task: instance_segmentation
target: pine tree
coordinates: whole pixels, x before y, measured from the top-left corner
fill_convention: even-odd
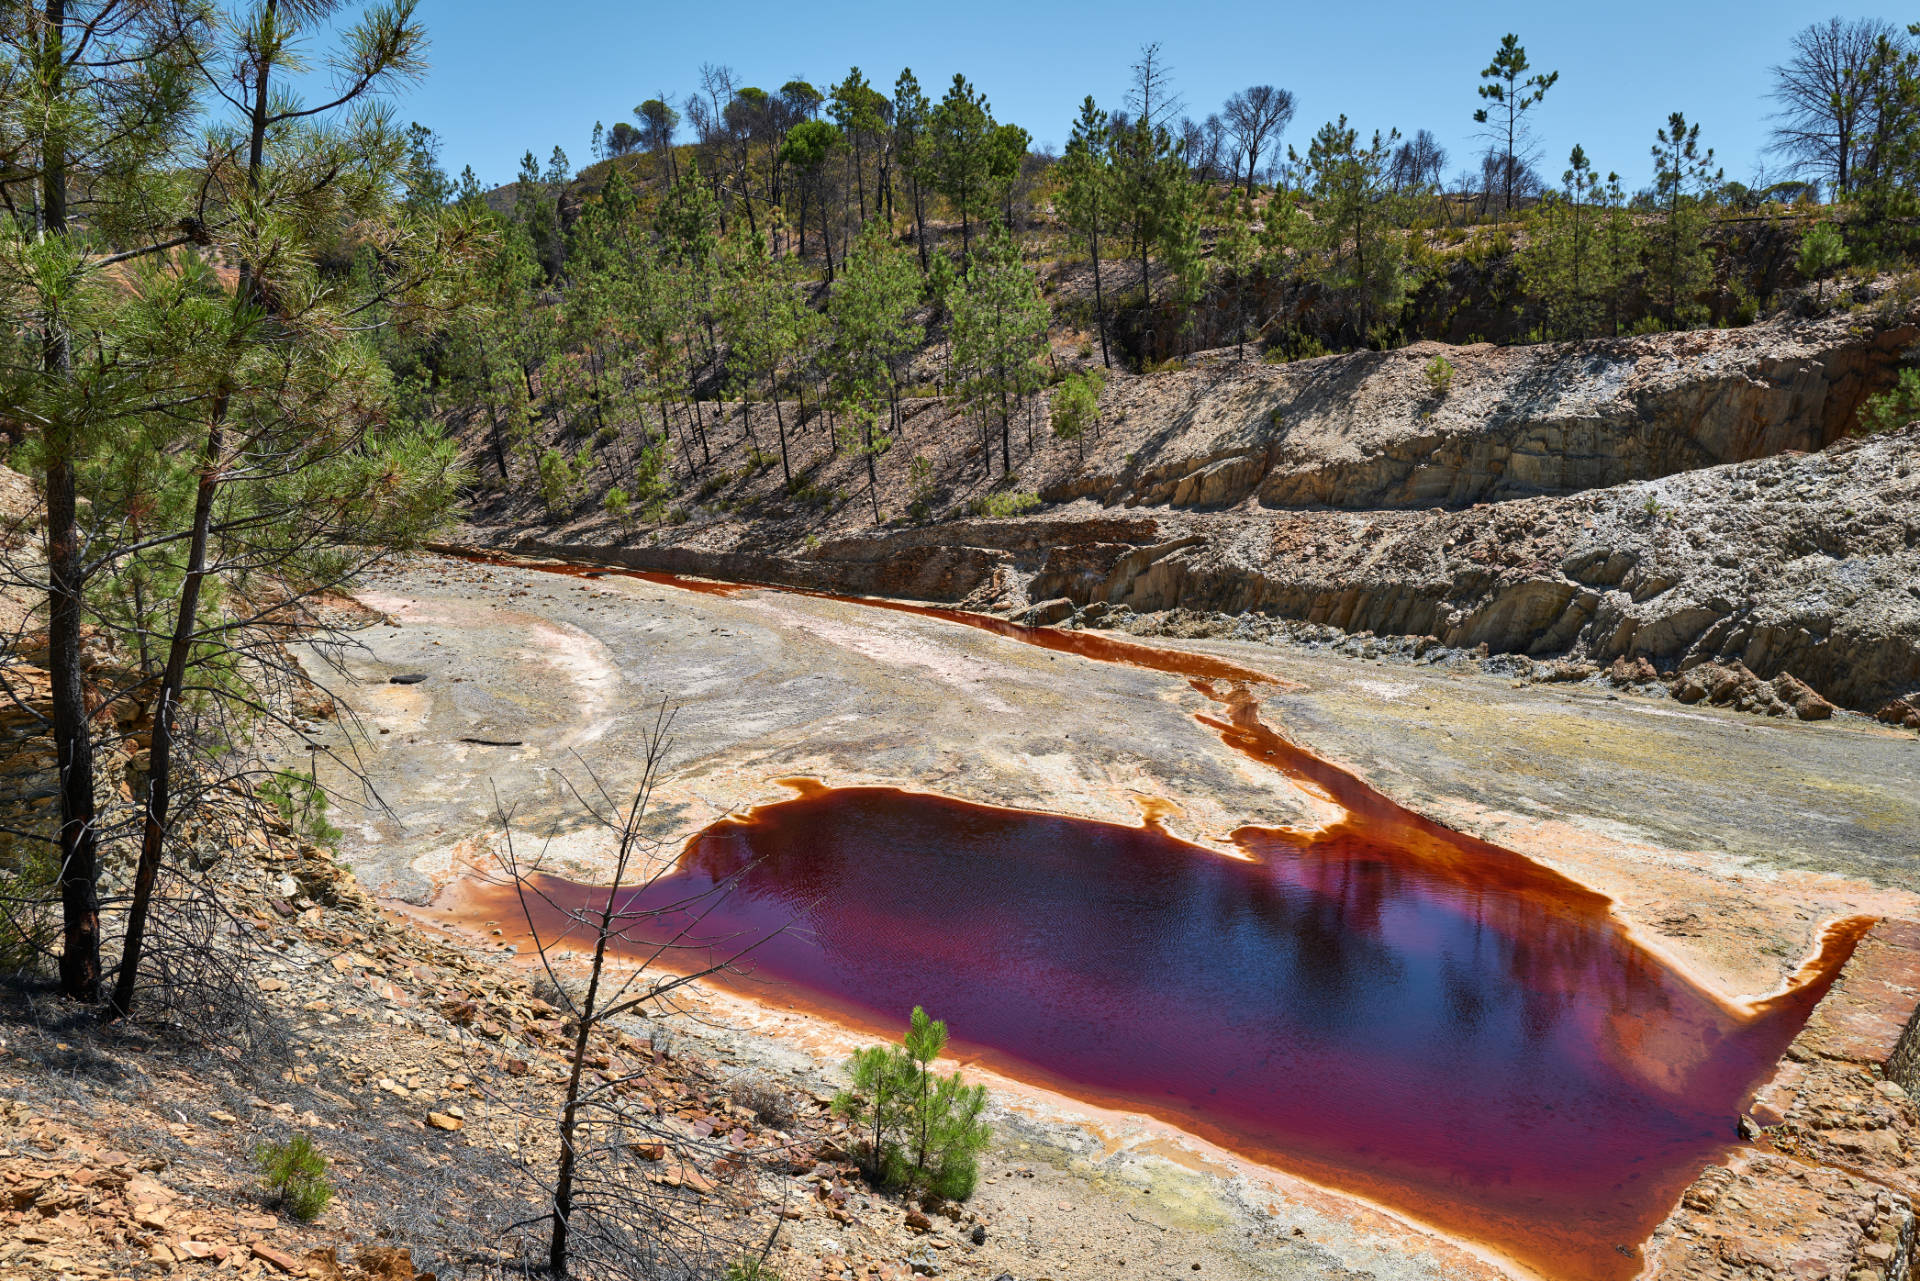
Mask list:
[[[1190,339],[1196,319],[1195,306],[1205,295],[1210,271],[1202,236],[1203,206],[1196,183],[1182,180],[1168,183],[1163,192],[1164,206],[1159,216],[1162,231],[1161,248],[1170,284],[1168,302],[1181,317],[1180,331],[1184,340]]]
[[[794,170],[800,179],[801,202],[800,213],[800,252],[804,257],[806,212],[809,199],[818,206],[828,282],[833,282],[835,272],[825,176],[828,161],[843,146],[844,140],[840,130],[828,121],[805,120],[792,127],[783,141],[780,152],[783,162]]]
[[[849,165],[857,200],[860,221],[864,224],[868,216],[865,195],[865,162],[868,152],[877,150],[886,125],[887,101],[868,82],[857,66],[851,68],[846,78],[831,90],[828,112],[846,140]]]
[[[206,236],[204,220],[166,167],[186,145],[200,107],[193,63],[212,33],[204,14],[178,26],[161,19],[117,22],[113,0],[44,0],[43,4],[13,6],[0,24],[0,58],[10,96],[4,118],[8,181],[32,188],[32,220],[11,214],[0,223],[0,301],[6,321],[1,402],[15,422],[39,424],[16,463],[37,474],[46,495],[44,585],[47,593],[52,736],[60,772],[56,843],[62,911],[61,992],[79,1001],[97,1001],[101,979],[98,873],[99,818],[90,718],[81,663],[81,641],[95,575],[87,550],[94,533],[82,523],[82,478],[92,459],[150,403],[149,389],[118,375],[116,314],[127,299],[108,274],[118,264],[170,253]],[[70,217],[71,194],[97,187],[101,195],[81,225]],[[103,514],[89,503],[95,527]]]
[[[995,125],[987,102],[962,75],[956,74],[946,94],[931,114],[928,132],[929,168],[934,188],[947,199],[963,222],[963,257],[970,257],[972,223],[989,215],[994,208],[993,171],[993,140]]]
[[[850,1122],[859,1139],[861,1162],[871,1180],[884,1185],[899,1186],[954,1200],[966,1199],[977,1185],[977,1158],[990,1141],[991,1131],[983,1119],[988,1099],[984,1087],[967,1085],[957,1073],[942,1078],[932,1070],[947,1042],[947,1026],[916,1006],[901,1044],[864,1048],[847,1061],[851,1087],[835,1097],[834,1112]]]
[[[893,103],[894,151],[901,170],[908,182],[920,268],[923,273],[930,270],[925,230],[924,190],[929,181],[931,150],[930,132],[932,107],[910,69],[904,69],[896,81]]]
[[[781,385],[786,372],[805,345],[808,327],[817,320],[800,290],[786,279],[768,253],[764,238],[756,234],[738,248],[729,285],[726,311],[730,361],[740,370],[737,386],[744,402],[750,402],[754,387],[763,386],[775,413],[784,486],[793,489],[787,430],[781,398]]]
[[[1022,261],[1018,245],[1004,228],[996,230],[969,266],[951,301],[953,361],[963,373],[963,394],[976,409],[998,417],[1004,477],[1011,477],[1010,421],[1015,403],[1042,385],[1037,358],[1044,351],[1049,314],[1032,270]]]
[[[1149,124],[1143,115],[1111,131],[1111,153],[1118,213],[1130,232],[1140,271],[1143,306],[1152,309],[1150,259],[1154,250],[1162,250],[1184,233],[1180,221],[1189,207],[1191,178],[1173,138],[1164,127]]]
[[[1705,318],[1708,309],[1697,298],[1713,281],[1713,262],[1705,239],[1710,223],[1709,212],[1724,175],[1714,167],[1714,152],[1699,149],[1700,125],[1689,125],[1682,113],[1673,112],[1667,125],[1658,131],[1652,154],[1655,164],[1654,201],[1661,217],[1650,238],[1647,253],[1648,283],[1669,328],[1684,328]]]
[[[1083,101],[1059,167],[1058,213],[1068,229],[1086,245],[1091,258],[1094,279],[1095,315],[1104,367],[1111,367],[1100,248],[1114,217],[1114,178],[1110,146],[1111,122],[1089,95]]]
[[[1354,337],[1361,343],[1375,342],[1380,336],[1377,330],[1404,302],[1408,281],[1404,238],[1393,225],[1393,196],[1384,179],[1397,132],[1384,136],[1376,131],[1369,146],[1363,147],[1344,116],[1323,126],[1312,141],[1305,165],[1313,216],[1305,237],[1314,250],[1314,273],[1327,291],[1344,299],[1354,318]]]
[[[1105,388],[1105,376],[1100,370],[1089,370],[1064,377],[1053,393],[1049,408],[1049,421],[1052,432],[1058,438],[1074,441],[1080,457],[1084,460],[1084,438],[1098,421],[1099,398]]]
[[[1249,328],[1248,301],[1250,278],[1258,261],[1259,245],[1252,229],[1253,213],[1251,198],[1244,195],[1236,201],[1229,193],[1224,227],[1215,244],[1215,257],[1221,271],[1232,279],[1233,287],[1233,332],[1237,359],[1244,360],[1246,338]]]
[[[1528,218],[1527,243],[1518,256],[1522,280],[1527,292],[1543,303],[1548,332],[1560,338],[1576,338],[1599,332],[1607,300],[1622,284],[1611,257],[1602,251],[1608,213],[1604,201],[1603,184],[1582,147],[1573,148],[1560,191],[1548,193]]]
[[[1016,231],[1013,201],[1032,136],[1022,127],[1012,124],[996,124],[990,134],[988,163],[989,203],[998,205],[1005,225]]]
[[[1920,81],[1920,53],[1910,38],[1920,34],[1920,23],[1907,26],[1908,41],[1882,34],[1876,39],[1863,74],[1866,116],[1872,123],[1854,183],[1859,216],[1861,249],[1881,254],[1904,253],[1913,247],[1912,221],[1920,214]]]
[[[514,215],[533,247],[535,257],[550,282],[558,279],[564,263],[564,242],[561,232],[555,193],[545,180],[533,152],[529,149],[523,155],[515,184]]]
[[[1808,229],[1802,236],[1797,261],[1798,270],[1804,278],[1818,282],[1816,305],[1824,304],[1825,274],[1845,264],[1849,255],[1844,240],[1831,220],[1822,220]]]
[[[389,326],[428,334],[463,300],[453,283],[475,232],[460,210],[418,208],[410,217],[399,201],[418,142],[358,101],[419,73],[424,39],[409,0],[373,7],[342,34],[343,91],[336,101],[305,107],[283,79],[318,16],[269,4],[242,6],[212,24],[97,5],[49,4],[29,27],[40,63],[43,120],[64,132],[39,139],[48,203],[42,233],[27,242],[14,219],[0,225],[0,292],[13,333],[24,319],[50,354],[36,377],[7,395],[45,427],[28,454],[47,481],[56,683],[68,620],[93,608],[142,662],[154,715],[136,868],[111,1012],[131,1010],[157,876],[179,817],[173,806],[228,759],[233,731],[196,737],[195,724],[244,722],[259,713],[247,681],[263,647],[306,635],[305,598],[343,583],[381,548],[413,538],[443,513],[458,475],[451,446],[406,422],[370,333]],[[97,907],[85,902],[61,965],[69,994],[92,1000],[99,984]],[[69,503],[83,497],[110,535],[88,550],[94,584],[62,583]],[[87,140],[89,162],[112,161],[97,177],[64,167],[64,156],[95,125],[118,135]],[[62,887],[93,900],[91,850],[75,848]],[[77,373],[111,376],[79,418],[64,401]],[[96,809],[77,754],[63,781],[63,805]],[[197,153],[181,145],[188,123],[232,106]],[[323,279],[321,259],[344,236],[354,250],[353,270]],[[65,194],[88,188],[91,209],[84,233],[65,223]],[[113,432],[89,439],[74,430],[103,406],[114,411]],[[260,600],[250,586],[266,574],[292,597]],[[63,319],[86,313],[84,340]],[[221,279],[208,262],[233,263],[232,279]]]
[[[828,315],[831,337],[831,371],[839,412],[857,426],[858,437],[848,443],[864,456],[875,520],[879,519],[875,459],[891,446],[892,435],[875,436],[875,428],[884,412],[890,429],[898,429],[899,362],[918,346],[924,333],[914,319],[922,284],[908,252],[895,246],[878,223],[865,229],[849,251],[843,275],[828,300]]]
[[[1480,97],[1494,106],[1476,110],[1473,120],[1487,127],[1496,144],[1503,184],[1504,210],[1510,215],[1514,208],[1516,176],[1529,163],[1529,130],[1525,115],[1539,105],[1558,79],[1558,72],[1528,75],[1531,65],[1515,34],[1505,34],[1489,65],[1479,74],[1483,82],[1477,89]]]
[[[1618,173],[1609,173],[1601,198],[1604,213],[1599,248],[1603,277],[1611,285],[1602,296],[1609,334],[1616,337],[1622,332],[1629,299],[1628,292],[1643,264],[1645,240],[1641,225],[1630,209]]]

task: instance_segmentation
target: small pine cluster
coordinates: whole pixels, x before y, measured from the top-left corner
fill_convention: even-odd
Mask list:
[[[978,1181],[978,1158],[992,1135],[983,1117],[988,1098],[984,1086],[965,1084],[958,1073],[941,1078],[931,1070],[947,1041],[947,1027],[916,1005],[901,1044],[869,1047],[855,1053],[846,1065],[853,1083],[834,1100],[834,1110],[861,1135],[859,1157],[869,1178],[879,1185],[961,1201],[972,1193]]]
[[[332,1200],[333,1191],[325,1176],[328,1163],[306,1135],[297,1135],[287,1142],[262,1144],[255,1150],[255,1161],[261,1172],[263,1185],[271,1197],[299,1221],[308,1222],[316,1218]]]

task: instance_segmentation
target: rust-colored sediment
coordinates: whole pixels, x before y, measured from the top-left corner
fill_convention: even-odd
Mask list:
[[[1095,633],[1034,628],[965,610],[868,597],[850,596],[803,588],[729,583],[662,572],[531,558],[502,553],[442,548],[442,554],[499,567],[520,568],[584,578],[625,577],[709,595],[728,596],[759,590],[841,602],[957,623],[1059,653],[1066,653],[1104,662],[1120,663],[1192,679],[1236,681],[1267,685],[1287,684],[1272,675],[1210,655],[1166,650]]]
[[[831,789],[810,780],[786,780],[800,795],[713,825],[689,841],[673,873],[632,898],[635,913],[671,906],[719,885],[736,885],[701,925],[719,937],[749,938],[805,923],[755,951],[756,978],[721,977],[722,987],[889,1035],[910,1003],[927,1003],[955,1026],[960,1047],[1000,1073],[1106,1106],[1149,1113],[1253,1159],[1375,1202],[1560,1280],[1623,1281],[1638,1269],[1638,1248],[1697,1171],[1733,1146],[1737,1115],[1844,964],[1871,919],[1838,922],[1782,991],[1740,1008],[1720,999],[1632,938],[1605,896],[1516,853],[1420,817],[1264,725],[1251,689],[1275,678],[1226,660],[1077,632],[1035,629],[959,610],[855,598],[854,603],[978,627],[1029,645],[1181,676],[1225,713],[1196,717],[1232,748],[1340,805],[1345,817],[1311,834],[1249,827],[1233,833],[1247,860],[1226,859],[1165,834],[1161,805],[1145,801],[1140,829],[1001,809],[886,789]],[[509,891],[468,883],[450,887],[436,920],[510,920],[520,911]],[[605,573],[716,594],[750,589],[641,571],[472,554],[475,560],[578,575]],[[593,891],[554,879],[541,887],[560,903]],[[560,918],[534,920],[549,939]]]

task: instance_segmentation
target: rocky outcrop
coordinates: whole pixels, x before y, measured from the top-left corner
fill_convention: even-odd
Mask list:
[[[1810,321],[1568,344],[1363,352],[1275,367],[1212,354],[1184,371],[1115,379],[1086,457],[1041,443],[1023,473],[1053,507],[1030,516],[853,532],[845,518],[692,523],[663,530],[643,546],[609,547],[590,527],[500,543],[536,555],[599,556],[617,565],[856,595],[880,595],[1010,613],[1057,599],[1125,614],[1184,610],[1259,615],[1381,636],[1431,637],[1437,646],[1594,663],[1643,662],[1667,679],[1698,664],[1739,665],[1752,679],[1723,704],[1816,718],[1828,702],[1913,726],[1920,670],[1920,438],[1913,429],[1868,442],[1846,436],[1862,400],[1883,385],[1920,334],[1908,313],[1891,308]],[[1455,369],[1444,395],[1429,388],[1423,369],[1442,353]],[[935,430],[916,416],[914,449]]]
[[[1644,1277],[1702,1279],[1762,1276],[1845,1277],[1852,1281],[1904,1281],[1911,1273],[1917,1233],[1913,1199],[1920,1194],[1920,1173],[1910,1141],[1920,1116],[1912,1100],[1914,993],[1920,978],[1920,923],[1888,919],[1873,926],[1756,1098],[1741,1130],[1762,1145],[1738,1150],[1695,1180],[1649,1242]]]
[[[1601,663],[1643,658],[1667,672],[1706,662],[1739,663],[1761,682],[1790,675],[1833,703],[1871,712],[1920,688],[1920,426],[1874,440],[1847,440],[1828,450],[1700,471],[1581,495],[1488,505],[1451,513],[1308,513],[1187,519],[1181,529],[1206,536],[1144,566],[1125,560],[1084,596],[1146,611],[1179,608],[1270,614],[1360,632],[1431,636],[1451,647],[1545,655],[1569,653]],[[1789,687],[1784,704],[1818,707]]]
[[[1366,509],[1466,506],[1474,502],[1584,491],[1716,465],[1823,448],[1850,429],[1861,401],[1891,381],[1896,364],[1920,333],[1906,322],[1875,329],[1846,318],[1811,323],[1782,321],[1747,328],[1520,347],[1417,345],[1398,351],[1331,356],[1280,367],[1214,362],[1200,370],[1123,384],[1109,398],[1107,412],[1122,421],[1154,419],[1158,429],[1119,466],[1093,467],[1041,490],[1051,502],[1091,496],[1105,505],[1223,508],[1253,499],[1264,507]],[[1429,387],[1424,368],[1441,355],[1454,367],[1451,384],[1442,395]]]
[[[1832,704],[1789,673],[1783,673],[1771,681],[1763,681],[1739,661],[1728,664],[1704,661],[1683,672],[1675,683],[1674,696],[1683,703],[1691,704],[1705,701],[1718,706],[1731,706],[1737,710],[1774,716],[1794,715],[1803,720],[1822,720],[1830,718],[1835,709]]]
[[[1582,494],[1478,505],[1463,511],[1165,513],[1117,519],[1086,503],[1040,519],[982,520],[842,540],[790,557],[522,540],[513,549],[531,554],[597,558],[627,567],[1003,610],[1056,599],[1141,613],[1182,609],[1273,617],[1374,634],[1430,637],[1447,648],[1645,664],[1667,675],[1712,662],[1744,673],[1737,691],[1708,700],[1814,719],[1827,703],[1873,713],[1920,692],[1920,424],[1886,436]],[[1898,703],[1882,719],[1904,725],[1913,703]]]

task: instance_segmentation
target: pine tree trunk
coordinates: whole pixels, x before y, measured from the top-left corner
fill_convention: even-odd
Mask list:
[[[784,424],[784,417],[779,398],[779,391],[777,380],[769,376],[769,389],[776,416],[777,431],[780,450],[784,484],[788,492],[792,492],[792,477],[790,469],[787,439]]]
[[[61,993],[77,1001],[97,1001],[101,976],[93,748],[88,721],[80,653],[84,583],[70,442],[60,442],[50,453],[47,475],[49,602],[49,666],[51,678],[52,728],[59,768],[60,804],[59,854],[64,944],[59,964]],[[70,376],[70,353],[63,334],[49,341],[43,359],[46,372],[57,379]]]
[[[918,176],[912,178],[912,198],[914,209],[917,245],[922,273],[926,274],[929,269],[929,262],[925,231],[924,204]]]
[[[1006,401],[1004,375],[1003,371],[1002,388],[1000,392],[1000,431],[1003,465],[1003,478],[1011,478],[1010,443],[1010,413]]]
[[[60,784],[59,872],[63,922],[60,986],[63,995],[85,1002],[98,1001],[101,975],[99,944],[98,868],[93,749],[87,714],[81,654],[85,575],[77,514],[77,480],[74,463],[79,444],[63,424],[48,432],[47,493],[47,547],[49,590],[49,657],[53,730]],[[68,228],[67,160],[64,137],[52,131],[44,142],[41,224],[46,237],[66,236]],[[72,379],[72,342],[61,321],[49,316],[42,336],[41,369],[51,383],[64,384]],[[54,69],[47,91],[56,99],[64,90],[65,0],[46,0],[43,12],[48,62]]]
[[[1106,310],[1104,304],[1101,264],[1099,250],[1099,233],[1096,221],[1090,240],[1096,298],[1096,315],[1101,347],[1103,367],[1110,369],[1111,363],[1108,343]]]
[[[164,849],[170,810],[172,757],[176,734],[176,712],[183,689],[186,666],[196,631],[198,602],[207,572],[207,551],[212,509],[217,490],[227,404],[224,396],[215,402],[201,463],[186,572],[153,723],[147,795],[133,895],[129,907],[120,967],[109,1003],[113,1017],[126,1017],[131,1011],[151,900]]]
[[[491,450],[503,483],[510,480],[507,457],[496,398],[491,380],[491,365],[483,342],[481,346],[482,376],[485,383],[489,418]]]
[[[835,275],[831,230],[828,219],[828,202],[823,195],[820,201],[822,237],[826,262],[826,278],[829,285],[834,281]]]

